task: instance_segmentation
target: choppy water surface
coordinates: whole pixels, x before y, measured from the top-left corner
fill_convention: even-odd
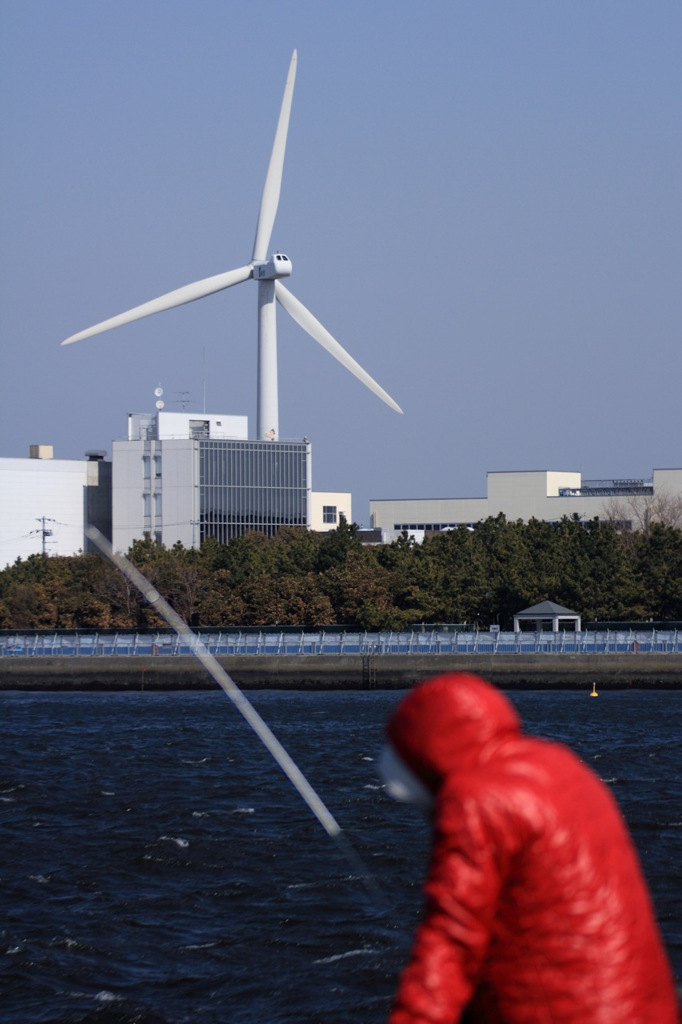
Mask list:
[[[388,801],[377,779],[374,760],[382,741],[382,726],[401,694],[260,692],[249,697],[326,802],[382,888],[383,900],[363,884],[354,868],[336,848],[224,695],[216,692],[170,694],[3,694],[0,698],[0,874],[5,912],[0,934],[0,1021],[9,1024],[48,1022],[102,1024],[286,1024],[384,1021],[420,909],[420,883],[427,853],[428,834],[419,813]],[[682,728],[682,694],[667,692],[609,692],[592,701],[583,692],[513,694],[528,730],[569,743],[612,786],[635,837],[678,979],[682,971],[682,898],[678,881],[682,812],[678,746]]]

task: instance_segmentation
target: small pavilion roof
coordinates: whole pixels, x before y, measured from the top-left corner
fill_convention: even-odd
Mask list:
[[[578,617],[578,613],[549,600],[546,600],[516,613],[517,617],[522,617],[536,618],[544,616],[551,617],[556,615]]]

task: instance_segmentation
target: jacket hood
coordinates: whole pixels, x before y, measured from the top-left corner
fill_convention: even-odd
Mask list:
[[[475,675],[464,673],[448,673],[423,682],[413,689],[401,703],[388,722],[386,732],[391,744],[402,759],[428,787],[433,792],[437,791],[445,776],[471,768],[485,756],[486,752],[500,740],[521,733],[521,722],[510,702],[493,686]]]

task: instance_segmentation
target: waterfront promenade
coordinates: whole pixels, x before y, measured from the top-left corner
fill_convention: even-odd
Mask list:
[[[537,689],[588,688],[594,683],[603,689],[636,687],[682,689],[682,634],[677,631],[613,631],[601,633],[463,633],[427,632],[391,633],[283,632],[269,631],[241,633],[205,632],[200,639],[240,687],[247,689],[397,689],[411,686],[422,678],[446,671],[472,671],[484,676],[502,688]],[[193,656],[187,643],[170,633],[41,634],[16,634],[0,636],[0,690],[160,690],[213,688],[215,684]]]

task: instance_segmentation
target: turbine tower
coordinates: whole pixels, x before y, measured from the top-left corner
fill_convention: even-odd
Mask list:
[[[276,315],[275,299],[306,332],[374,393],[398,413],[403,411],[387,393],[332,336],[313,315],[282,283],[282,279],[291,276],[292,264],[288,257],[279,252],[267,255],[278,206],[297,62],[297,51],[293,52],[290,64],[260,207],[251,261],[245,266],[187,285],[97,324],[71,336],[60,344],[67,345],[143,318],[204,297],[252,279],[258,283],[258,368],[257,439],[279,439]]]

